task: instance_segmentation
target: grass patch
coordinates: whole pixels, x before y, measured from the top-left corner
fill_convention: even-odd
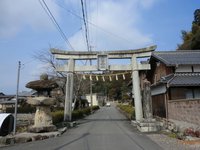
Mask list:
[[[135,117],[135,110],[133,106],[129,105],[118,104],[117,107],[124,112],[129,119],[134,119]]]
[[[171,138],[177,138],[177,134],[172,132],[173,133],[169,133],[168,136]]]

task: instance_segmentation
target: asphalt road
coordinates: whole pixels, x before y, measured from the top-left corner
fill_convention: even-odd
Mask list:
[[[139,132],[132,126],[130,125],[130,121],[126,120],[126,119],[116,108],[112,106],[113,107],[106,107],[102,108],[92,115],[91,115],[85,119],[81,120],[79,125],[75,128],[69,130],[60,137],[47,139],[46,140],[31,142],[2,148],[0,149],[13,150],[161,150],[162,148],[148,138],[146,135]]]

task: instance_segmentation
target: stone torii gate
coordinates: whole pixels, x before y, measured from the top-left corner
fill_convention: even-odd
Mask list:
[[[64,51],[56,49],[51,49],[51,53],[55,56],[56,59],[63,60],[68,60],[68,63],[62,66],[57,67],[56,70],[59,72],[67,72],[66,94],[65,98],[65,102],[64,121],[71,121],[71,111],[73,95],[73,73],[76,72],[82,72],[103,71],[107,70],[110,71],[132,71],[132,93],[134,93],[134,96],[136,121],[139,121],[143,119],[143,113],[141,95],[140,86],[139,71],[142,70],[150,70],[150,64],[141,64],[137,62],[137,58],[142,58],[149,57],[151,56],[151,52],[155,50],[157,46],[151,46],[146,48],[131,50],[109,51],[93,51],[89,52],[81,51]],[[108,65],[109,59],[131,59],[131,64],[123,65]],[[97,60],[97,64],[95,65],[81,66],[75,65],[75,60]]]

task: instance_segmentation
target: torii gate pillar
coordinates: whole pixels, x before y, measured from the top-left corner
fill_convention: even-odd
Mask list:
[[[142,104],[141,97],[140,83],[139,74],[138,65],[137,61],[136,56],[133,55],[132,58],[132,68],[133,66],[132,71],[132,92],[134,97],[135,107],[135,113],[136,121],[138,121],[142,120],[143,116]]]
[[[68,61],[67,76],[66,89],[65,102],[64,117],[64,121],[71,121],[72,117],[72,107],[73,93],[73,89],[74,77],[73,73],[74,69],[74,65],[75,63],[73,59],[69,59]]]

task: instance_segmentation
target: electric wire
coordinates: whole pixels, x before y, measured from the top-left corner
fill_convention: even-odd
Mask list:
[[[84,0],[84,4],[85,10],[84,8],[85,12],[85,18],[86,22],[85,20],[87,27],[87,33],[89,41],[89,51],[91,51],[90,38],[90,31],[88,30],[90,30],[87,20],[89,20],[88,17],[88,9],[87,5],[86,0]]]
[[[87,22],[91,25],[102,31],[107,34],[115,38],[121,39],[129,43],[133,43],[127,39],[123,37],[118,35],[118,34],[113,33],[99,26],[88,20],[85,21]],[[58,3],[56,3],[58,6],[62,8],[67,12],[82,20],[83,20],[85,19],[74,12],[66,8],[62,5]]]
[[[42,7],[49,17],[59,32],[61,36],[67,44],[68,45],[69,45],[72,50],[74,50],[73,46],[72,46],[67,37],[61,28],[54,16],[49,8],[47,4],[44,0],[40,1],[42,0],[39,0],[39,2]]]
[[[84,6],[83,0],[81,0],[81,5],[83,18],[85,29],[86,42],[88,51],[90,51],[89,39],[88,34],[88,29],[86,21],[86,16]]]

